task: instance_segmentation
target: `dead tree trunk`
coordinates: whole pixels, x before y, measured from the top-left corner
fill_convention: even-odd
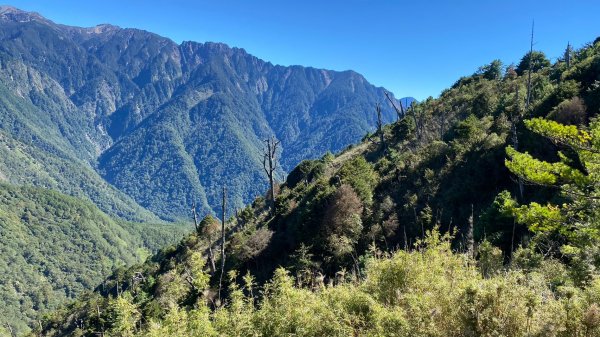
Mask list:
[[[198,223],[196,208],[196,204],[194,201],[192,208],[192,212],[193,218],[196,234],[200,234],[200,229]]]
[[[214,253],[213,255],[212,244],[213,244],[212,235],[208,235],[208,251],[210,274],[212,275],[214,274],[216,269],[215,264]],[[196,203],[194,202],[192,210],[194,224],[197,235],[200,235],[203,229],[199,227],[196,208]]]
[[[469,257],[474,258],[474,220],[473,207],[473,203],[471,206],[471,212],[470,216],[468,220],[468,228],[466,236],[467,254],[468,252]]]
[[[514,242],[515,238],[516,224],[516,219],[513,218],[512,234],[511,237],[511,252],[510,250],[511,258],[514,251]]]
[[[404,246],[404,250],[408,251],[408,241],[406,229],[406,224],[403,224],[403,232]]]
[[[527,88],[527,92],[526,109],[529,109],[531,93],[531,80],[532,64],[534,37],[534,21],[532,24],[531,38],[530,45],[529,59],[528,66],[528,75]]]
[[[440,140],[443,140],[445,132],[446,114],[447,113],[443,110],[441,110],[440,115]]]
[[[215,259],[212,247],[213,242],[212,241],[212,237],[209,237],[208,251],[209,255],[209,266],[211,275],[213,275],[215,273],[216,269]]]
[[[400,102],[400,109],[397,108],[394,102],[389,95],[390,94],[386,91],[384,91],[384,93],[386,97],[390,102],[395,110],[397,114],[397,121],[398,121],[403,118],[405,114],[404,109],[404,108]]]
[[[517,130],[517,125],[521,117],[521,109],[519,99],[519,90],[517,85],[515,92],[515,103],[514,112],[511,117],[511,130],[513,146],[515,150],[519,151],[519,146]],[[517,176],[520,198],[521,201],[523,201],[524,191],[524,186],[523,179],[519,176]]]
[[[221,229],[221,268],[219,281],[219,285],[218,298],[220,302],[221,300],[222,283],[226,258],[225,251],[225,240],[226,236],[225,234],[226,212],[226,187],[223,187],[222,198],[222,206]]]
[[[407,117],[406,116],[407,110],[406,112],[404,106],[400,101],[400,109],[397,108],[394,102],[391,98],[387,92],[384,92],[387,98],[390,102],[394,108],[397,114],[398,121],[399,121],[405,117]],[[420,133],[419,124],[413,109],[412,111],[413,113],[413,117],[415,124],[417,140],[421,139],[420,138]],[[406,106],[407,102],[405,99],[405,104]]]
[[[266,174],[269,180],[270,188],[269,192],[271,213],[274,214],[275,212],[275,181],[274,177],[275,171],[277,167],[277,158],[276,158],[278,146],[279,146],[280,142],[275,139],[275,136],[265,140],[266,146],[263,155],[263,167]]]
[[[419,119],[417,116],[416,108],[414,102],[411,105],[410,109],[415,125],[415,131],[417,143],[419,143],[421,139],[421,124]]]
[[[11,325],[7,323],[5,323],[5,325],[9,331],[9,333],[11,337],[16,336],[16,334],[15,334]]]
[[[412,112],[412,116],[415,124],[415,129],[417,141],[419,142],[421,137],[421,123],[417,117],[416,112],[414,101],[410,108],[406,108]],[[386,91],[385,94],[388,99],[389,100],[396,111],[399,120],[406,115],[405,114],[404,108],[402,104],[400,104],[400,110],[399,110],[391,99],[388,93]]]
[[[569,41],[566,49],[564,57],[567,68],[568,69],[570,68],[572,47],[571,46]]]
[[[383,128],[383,124],[382,117],[381,107],[379,103],[376,104],[377,122],[377,127],[380,138],[380,144],[381,150],[385,153],[387,152],[387,148],[386,146]]]

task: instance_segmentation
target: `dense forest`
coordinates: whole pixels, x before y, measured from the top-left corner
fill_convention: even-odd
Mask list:
[[[338,154],[301,162],[275,190],[275,199],[257,198],[252,205],[234,214],[224,202],[222,221],[209,216],[196,221],[196,231],[144,262],[118,271],[93,292],[45,317],[33,334],[47,336],[136,336],[286,336],[600,336],[599,222],[600,126],[600,38],[576,51],[567,45],[564,56],[552,64],[539,50],[527,53],[518,64],[505,66],[497,59],[458,81],[436,99],[430,98],[407,109],[398,105],[398,120],[364,137],[363,142]]]
[[[170,224],[132,223],[110,217],[92,203],[51,190],[33,187],[16,186],[0,183],[0,235],[2,239],[0,269],[0,325],[16,333],[29,331],[28,325],[36,325],[40,314],[56,308],[60,305],[79,296],[86,290],[93,289],[115,270],[144,260],[160,248],[177,241],[190,230],[188,226]]]

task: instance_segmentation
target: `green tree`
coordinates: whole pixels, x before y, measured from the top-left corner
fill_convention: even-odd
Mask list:
[[[489,80],[497,80],[501,78],[502,76],[502,71],[503,65],[501,61],[497,59],[493,60],[490,64],[480,67],[477,73],[478,74]]]
[[[537,159],[526,153],[519,152],[510,147],[506,150],[509,157],[506,161],[506,165],[511,172],[531,183],[546,186],[554,186],[559,187],[562,193],[569,201],[560,205],[551,204],[543,205],[534,202],[514,209],[518,221],[527,224],[533,232],[557,231],[569,237],[579,244],[591,244],[591,239],[600,238],[599,227],[597,221],[600,196],[600,124],[597,119],[592,122],[588,130],[571,125],[565,125],[541,118],[535,118],[524,122],[530,130],[551,140],[562,148],[573,154],[569,156],[562,151],[558,151],[559,161],[551,163]]]
[[[348,183],[356,192],[365,204],[371,204],[373,200],[373,189],[377,182],[377,174],[372,165],[362,157],[359,156],[344,163],[339,171],[339,175],[343,183]]]
[[[110,301],[111,329],[111,335],[116,336],[121,336],[125,337],[134,336],[136,331],[136,325],[141,316],[136,305],[133,303],[133,299],[130,293],[127,292]]]
[[[356,257],[354,254],[355,246],[359,239],[363,228],[361,217],[363,210],[363,203],[353,188],[345,184],[338,188],[326,213],[324,218],[327,244],[328,248],[335,257],[340,258],[350,255],[356,264]]]
[[[531,62],[531,71],[536,72],[544,68],[550,67],[551,65],[550,61],[549,61],[544,53],[539,51],[535,51],[531,52],[528,52],[521,60],[517,66],[516,70],[517,74],[522,75],[528,70]]]

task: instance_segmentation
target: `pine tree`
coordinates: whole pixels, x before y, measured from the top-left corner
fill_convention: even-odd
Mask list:
[[[513,209],[517,219],[520,223],[529,225],[530,230],[536,232],[555,231],[574,239],[578,238],[577,242],[586,242],[581,238],[588,237],[600,238],[600,229],[594,219],[599,216],[600,204],[600,124],[597,120],[593,120],[588,131],[576,127],[572,125],[563,125],[559,123],[541,118],[536,118],[525,121],[525,125],[532,131],[549,139],[559,146],[571,150],[577,158],[570,158],[562,152],[558,153],[560,161],[551,163],[534,158],[526,152],[522,153],[509,146],[506,150],[508,157],[506,164],[509,170],[529,183],[545,186],[555,186],[560,188],[563,195],[569,202],[558,205],[552,204],[542,205],[535,202]],[[578,165],[573,164],[578,161]]]

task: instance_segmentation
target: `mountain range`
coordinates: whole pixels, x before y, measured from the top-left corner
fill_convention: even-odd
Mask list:
[[[333,71],[307,67],[274,65],[249,54],[244,50],[219,43],[200,43],[188,41],[178,44],[167,38],[138,29],[124,29],[110,25],[82,28],[56,24],[40,15],[5,6],[0,9],[0,141],[9,149],[0,159],[0,179],[15,184],[30,184],[57,189],[62,192],[91,200],[107,213],[130,220],[144,221],[158,218],[172,220],[189,217],[190,206],[195,202],[203,213],[219,208],[221,186],[227,186],[230,202],[238,208],[265,192],[268,183],[262,165],[264,139],[273,136],[281,142],[277,174],[280,181],[300,160],[322,156],[328,151],[336,152],[359,140],[376,126],[375,104],[381,102],[383,122],[396,120],[396,113],[385,95],[385,89],[373,86],[361,75],[352,71]]]

